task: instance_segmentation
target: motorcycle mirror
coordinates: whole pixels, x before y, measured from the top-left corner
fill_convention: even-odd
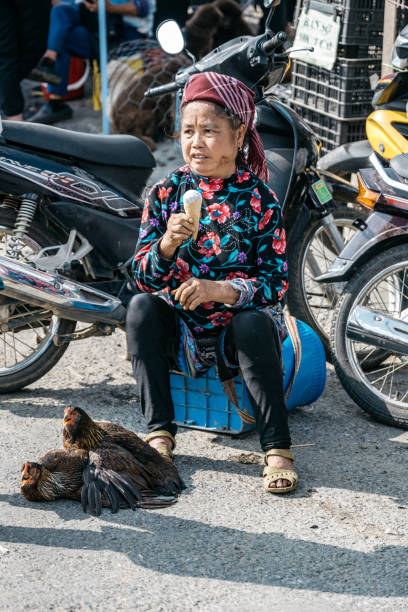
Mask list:
[[[169,54],[177,54],[183,51],[185,46],[185,43],[182,32],[178,24],[175,20],[166,20],[160,23],[156,31],[156,37],[162,49]]]
[[[264,4],[265,8],[269,8],[270,9],[265,23],[265,27],[266,31],[270,31],[270,25],[277,6],[280,5],[280,0],[264,0]]]

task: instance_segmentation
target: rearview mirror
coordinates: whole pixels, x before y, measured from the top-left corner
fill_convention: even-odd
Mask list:
[[[156,31],[156,37],[162,49],[169,54],[177,54],[183,51],[185,46],[185,43],[182,32],[178,24],[175,20],[166,20],[159,25]]]
[[[265,8],[268,8],[272,6],[275,7],[279,5],[280,4],[280,0],[264,0],[264,4],[263,2]]]

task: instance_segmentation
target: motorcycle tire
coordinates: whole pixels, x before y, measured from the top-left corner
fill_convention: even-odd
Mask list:
[[[2,331],[1,337],[3,341],[0,345],[0,394],[10,393],[20,389],[34,382],[46,374],[60,359],[68,347],[69,343],[64,343],[58,346],[52,341],[57,334],[70,334],[75,330],[76,322],[55,317],[49,313],[45,313],[44,318],[35,325],[27,325],[19,329]],[[31,224],[23,239],[24,246],[23,256],[18,258],[22,261],[26,260],[25,255],[35,252],[47,246],[53,246],[62,240],[34,220]],[[15,224],[16,214],[14,210],[0,206],[0,254],[7,256],[7,246]],[[13,313],[15,317],[22,316],[31,307],[19,302],[10,306],[1,305],[1,291],[0,293],[0,322],[6,330],[7,321],[11,320],[14,316],[7,316],[3,309],[8,307],[8,314]],[[8,360],[14,351],[15,366],[8,365]],[[33,348],[28,344],[27,336],[33,332]],[[26,356],[27,347],[32,350]],[[46,334],[41,338],[42,333]]]
[[[395,246],[377,254],[360,267],[345,287],[334,316],[331,333],[331,346],[335,370],[344,389],[361,408],[377,421],[403,429],[408,429],[408,383],[408,359],[406,355],[399,355],[388,352],[380,368],[372,371],[363,367],[365,360],[359,361],[361,343],[357,344],[346,336],[347,321],[354,306],[358,304],[370,305],[370,290],[382,308],[391,303],[392,292],[397,291],[397,295],[393,297],[393,303],[398,304],[399,314],[405,321],[408,317],[407,298],[405,278],[408,278],[408,244]],[[400,393],[399,386],[403,390],[407,387],[407,393]],[[398,314],[394,311],[390,314],[394,317]],[[372,309],[379,309],[373,303]],[[388,387],[390,395],[386,395]],[[387,290],[391,295],[384,294]],[[379,349],[372,349],[375,353]]]
[[[332,244],[330,238],[325,229],[320,218],[314,219],[309,219],[289,235],[287,251],[288,255],[289,287],[287,297],[287,302],[289,310],[292,315],[308,324],[318,334],[324,345],[327,360],[331,363],[330,343],[329,339],[332,319],[333,300],[327,296],[328,289],[326,285],[312,281],[312,274],[307,272],[307,257],[315,243],[324,254],[327,247],[326,255],[320,258],[321,264],[321,273],[326,272],[332,262],[339,253],[338,249]],[[332,213],[337,227],[345,234],[356,231],[352,224],[356,217],[360,216],[360,212],[340,203]],[[313,304],[318,301],[322,298],[320,306]],[[308,282],[309,289],[305,286]]]

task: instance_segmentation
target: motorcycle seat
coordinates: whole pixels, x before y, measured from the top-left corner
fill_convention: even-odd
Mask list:
[[[106,135],[81,133],[46,125],[27,122],[10,121],[4,120],[3,125],[3,132],[2,136],[8,143],[33,149],[39,150],[45,153],[54,153],[66,157],[113,166],[152,168],[156,165],[154,157],[144,142],[136,137],[128,135]]]
[[[403,153],[391,159],[390,163],[390,167],[401,177],[408,180],[408,153]]]

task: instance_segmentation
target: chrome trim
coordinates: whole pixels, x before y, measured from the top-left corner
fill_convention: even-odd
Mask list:
[[[0,256],[0,278],[3,284],[0,293],[21,301],[36,304],[49,310],[61,317],[76,321],[93,322],[106,322],[116,324],[124,322],[126,310],[119,299],[93,288],[70,280],[58,274],[38,270],[29,265],[14,261],[5,257]]]
[[[376,154],[372,153],[369,158],[371,163],[378,173],[383,181],[387,184],[396,189],[400,191],[404,191],[408,193],[408,185],[402,182],[396,181],[390,178],[386,173]]]
[[[45,247],[40,250],[30,261],[40,270],[52,272],[56,269],[62,268],[64,264],[70,263],[74,260],[82,260],[93,248],[86,238],[81,235],[74,228],[70,232],[67,242],[63,244]],[[80,245],[76,251],[74,249],[74,243],[78,238]]]
[[[323,274],[314,278],[316,282],[330,282],[334,281],[338,278],[343,276],[354,264],[354,260],[348,260],[337,257],[333,262],[326,273]]]
[[[347,338],[360,342],[378,347],[387,351],[408,354],[408,323],[402,320],[394,318],[361,306],[356,306],[352,311],[348,320],[346,328],[346,334]]]
[[[323,226],[325,226],[335,245],[339,253],[344,249],[344,241],[340,232],[335,222],[333,214],[329,212],[329,214],[322,217],[321,221]]]

